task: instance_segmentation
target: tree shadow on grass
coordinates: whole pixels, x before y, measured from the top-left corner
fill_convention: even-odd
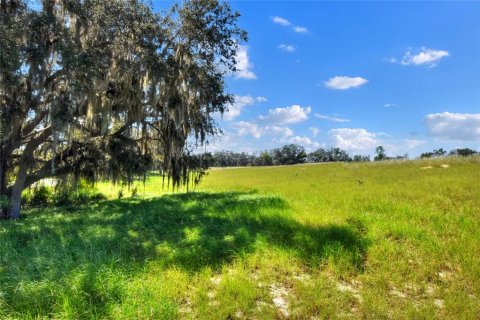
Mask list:
[[[74,289],[86,297],[81,302],[87,308],[93,308],[96,315],[106,314],[105,305],[112,299],[116,299],[114,290],[103,292],[96,286],[98,271],[107,268],[127,277],[150,261],[165,267],[173,267],[194,273],[206,267],[216,270],[241,255],[255,251],[261,244],[288,251],[309,265],[316,265],[328,259],[344,259],[354,270],[361,271],[367,245],[364,228],[356,221],[342,225],[310,226],[299,223],[293,218],[286,202],[278,197],[261,195],[257,193],[222,192],[218,193],[195,193],[170,195],[149,199],[130,199],[102,202],[67,214],[60,209],[54,209],[63,214],[31,213],[24,220],[0,222],[0,254],[0,286],[3,292],[3,299],[10,311],[19,314],[28,309],[33,297],[41,306],[34,312],[38,315],[48,314],[51,304],[58,304],[57,297],[48,292],[52,287],[35,285],[44,283],[70,287],[73,278],[80,279]],[[32,290],[21,290],[24,286]]]

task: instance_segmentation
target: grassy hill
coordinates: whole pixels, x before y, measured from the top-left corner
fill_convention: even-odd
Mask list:
[[[151,177],[145,186],[138,185],[138,197],[101,201],[78,208],[30,208],[21,221],[0,221],[0,318],[25,319],[51,318],[68,319],[275,319],[372,318],[417,319],[479,319],[480,313],[480,157],[472,158],[452,158],[402,162],[301,165],[280,167],[213,169],[194,193],[165,194],[161,190],[161,178]],[[98,188],[114,199],[119,189],[101,184]]]

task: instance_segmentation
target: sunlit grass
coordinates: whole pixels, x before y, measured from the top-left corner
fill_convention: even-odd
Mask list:
[[[195,193],[170,193],[162,189],[161,177],[153,176],[144,184],[139,181],[135,198],[131,198],[131,190],[124,189],[122,199],[118,199],[119,186],[100,184],[98,188],[111,199],[87,205],[72,211],[61,208],[30,209],[22,221],[0,221],[0,318],[129,319],[267,319],[278,318],[307,319],[312,318],[479,319],[480,312],[480,157],[400,162],[349,164],[329,164],[226,169],[212,169]]]

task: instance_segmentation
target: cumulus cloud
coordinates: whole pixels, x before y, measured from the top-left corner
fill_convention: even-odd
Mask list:
[[[423,47],[421,51],[417,54],[413,54],[410,50],[405,54],[401,61],[401,64],[406,65],[425,65],[433,67],[443,58],[449,56],[449,52],[444,50],[436,50],[430,49]]]
[[[286,19],[278,16],[274,16],[273,18],[272,16],[272,21],[277,24],[284,26],[289,26],[291,25],[290,21],[289,21]]]
[[[248,79],[246,80],[256,79],[257,77],[253,71],[252,70],[254,66],[249,60],[248,53],[248,47],[246,46],[239,46],[239,48],[236,57],[236,67],[238,71],[235,74],[235,78],[238,79]]]
[[[306,147],[314,147],[318,146],[318,143],[314,141],[307,137],[295,135],[294,131],[287,127],[277,126],[273,126],[269,127],[265,127],[265,132],[270,133],[274,136],[274,140],[281,143],[286,144],[298,144],[302,145]]]
[[[330,136],[331,136],[336,147],[352,152],[371,153],[375,148],[375,147],[381,144],[381,140],[378,139],[376,134],[369,132],[365,129],[359,128],[337,128],[329,131]]]
[[[308,29],[304,27],[298,26],[296,26],[293,28],[295,32],[300,33],[307,33],[308,31]]]
[[[392,63],[398,63],[402,65],[411,66],[411,65],[416,66],[422,66],[420,65],[431,67],[435,67],[441,59],[449,56],[451,54],[445,50],[440,50],[430,49],[422,46],[421,50],[414,52],[410,49],[405,53],[401,59],[398,59],[394,57],[386,58],[385,61]]]
[[[262,128],[261,128],[256,124],[251,122],[241,121],[240,122],[236,122],[232,124],[232,128],[236,129],[238,135],[241,136],[250,135],[258,139],[262,136]]]
[[[281,50],[285,52],[286,52],[290,53],[295,51],[296,49],[293,45],[281,44],[277,47]]]
[[[253,97],[250,95],[241,96],[239,95],[235,95],[234,100],[232,104],[228,106],[228,111],[224,113],[223,118],[228,121],[232,120],[240,115],[244,107],[250,106],[255,104],[258,103],[265,102],[268,100],[264,97],[259,96],[257,97]]]
[[[267,98],[262,96],[258,96],[257,98],[256,96],[256,100],[259,102],[264,103],[262,102],[267,102],[268,100]]]
[[[222,150],[231,143],[232,137],[231,133],[225,130],[221,136],[218,135],[212,138],[211,140],[207,141],[206,146],[202,146],[199,148],[197,148],[197,150],[201,150],[202,153],[205,149],[204,148],[208,149],[209,152],[214,152]]]
[[[350,122],[350,119],[343,118],[339,117],[333,116],[324,115],[316,112],[315,117],[320,119],[325,120],[336,122],[344,123],[345,122]]]
[[[308,115],[311,111],[311,107],[302,107],[299,105],[294,105],[284,108],[277,108],[269,110],[268,115],[264,116],[259,116],[259,119],[264,122],[273,125],[282,125],[298,123],[304,121],[308,119]]]
[[[328,88],[338,90],[346,90],[352,88],[359,87],[367,83],[369,81],[368,80],[361,77],[338,76],[337,76],[331,78],[325,82],[325,86]]]
[[[252,122],[241,121],[231,124],[236,133],[237,138],[231,139],[230,137],[227,142],[228,146],[227,149],[237,149],[242,146],[237,145],[241,137],[247,136],[251,136],[257,139],[266,139],[274,144],[292,144],[292,143],[301,145],[307,148],[314,148],[319,146],[318,142],[314,141],[308,137],[296,135],[293,130],[286,126],[261,126],[256,123]],[[222,148],[215,146],[217,150]],[[237,140],[237,144],[233,142]]]
[[[280,138],[285,139],[294,135],[294,131],[287,127],[277,126],[272,126],[270,127],[266,127],[266,130],[271,132],[276,135],[282,137]]]
[[[318,142],[314,141],[315,136],[318,134],[319,130],[315,128],[313,137],[309,137],[296,134],[288,125],[300,123],[308,119],[311,108],[298,105],[293,105],[289,107],[270,109],[267,114],[259,116],[251,121],[241,121],[231,122],[225,132],[228,132],[228,139],[225,140],[227,144],[221,143],[215,143],[214,147],[216,150],[220,149],[238,150],[247,148],[252,148],[256,150],[264,148],[272,148],[279,145],[293,143],[302,145],[306,148],[315,148],[319,146]],[[237,96],[236,101],[244,106],[266,100],[264,97]],[[223,144],[224,148],[219,147]]]
[[[311,127],[309,128],[312,133],[312,135],[314,138],[319,134],[320,130],[316,127]]]
[[[425,124],[430,134],[434,137],[443,140],[468,141],[480,141],[480,113],[475,114],[442,112],[444,113],[428,114],[424,120]]]
[[[318,142],[313,141],[309,138],[304,136],[292,136],[287,139],[283,140],[282,143],[293,144],[297,144],[301,145],[305,147],[317,147],[319,146]]]

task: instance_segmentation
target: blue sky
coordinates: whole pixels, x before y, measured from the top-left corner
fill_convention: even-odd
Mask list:
[[[225,133],[221,139],[210,144],[208,150],[258,151],[280,146],[287,143],[298,143],[310,150],[320,147],[340,147],[352,154],[372,154],[377,145],[383,145],[391,155],[408,153],[412,156],[441,147],[448,149],[459,147],[480,148],[480,2],[334,2],[312,1],[305,2],[283,1],[231,1],[232,7],[241,13],[240,26],[249,32],[249,41],[243,45],[238,57],[241,72],[227,79],[228,91],[236,95],[236,102],[219,122]]]

